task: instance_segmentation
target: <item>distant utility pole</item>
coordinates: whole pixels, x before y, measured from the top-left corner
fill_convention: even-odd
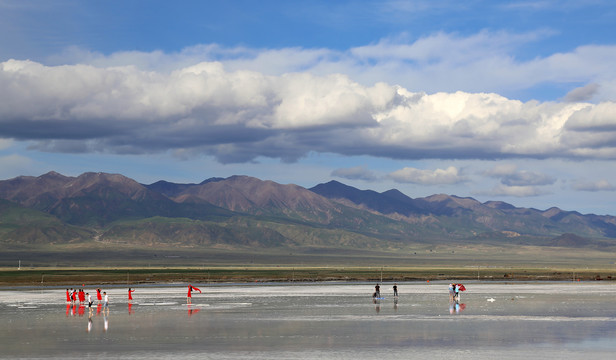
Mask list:
[[[19,270],[21,270],[21,260],[19,260],[18,269]]]

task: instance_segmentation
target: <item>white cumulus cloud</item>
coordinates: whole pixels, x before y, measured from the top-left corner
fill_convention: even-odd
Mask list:
[[[465,181],[465,178],[461,175],[456,167],[451,166],[446,169],[437,169],[433,170],[419,169],[408,167],[392,172],[388,176],[395,181],[399,183],[410,183],[426,185],[453,184]]]
[[[501,183],[509,187],[515,187],[551,185],[555,183],[556,179],[548,175],[540,173],[524,170],[518,170],[516,166],[512,164],[500,164],[483,173],[487,176],[500,179]]]
[[[534,186],[509,186],[501,184],[491,189],[486,191],[475,192],[477,195],[492,196],[499,196],[522,197],[531,197],[545,195],[549,193],[548,191],[539,188]]]
[[[279,158],[284,161],[293,162],[311,152],[407,159],[471,159],[520,158],[616,158],[616,104],[610,100],[598,103],[518,101],[490,92],[416,92],[394,82],[376,82],[369,84],[356,80],[358,64],[375,69],[382,65],[378,51],[389,51],[388,61],[409,56],[420,63],[445,56],[444,44],[452,45],[452,35],[439,34],[432,38],[415,42],[409,48],[384,42],[334,56],[326,50],[312,51],[307,69],[300,71],[289,64],[290,72],[277,74],[259,70],[255,62],[260,56],[284,57],[291,64],[299,64],[292,55],[305,49],[272,50],[224,49],[214,46],[195,50],[198,54],[215,52],[222,61],[203,61],[185,66],[186,60],[200,57],[188,51],[173,56],[157,53],[137,55],[166,64],[163,70],[128,64],[135,54],[120,54],[90,60],[91,64],[49,66],[32,61],[10,60],[0,64],[0,132],[3,137],[32,142],[30,147],[46,151],[67,152],[149,153],[162,152],[213,156],[221,162],[250,162],[259,157]],[[469,46],[483,46],[486,53],[501,53],[532,35],[509,38],[509,34],[482,33],[462,40]],[[611,49],[590,47],[557,56],[572,57],[576,54],[603,52],[604,58]],[[517,174],[525,176],[507,184],[514,185],[522,182],[549,183],[535,174]],[[376,65],[367,65],[357,59],[375,59]],[[496,39],[508,39],[503,46],[492,42]],[[610,72],[602,62],[598,67]],[[170,63],[180,66],[170,70]],[[466,52],[461,46],[456,52]]]
[[[593,181],[577,181],[573,184],[572,188],[576,190],[583,191],[595,192],[602,191],[616,191],[616,186],[612,185],[608,180],[604,179]]]

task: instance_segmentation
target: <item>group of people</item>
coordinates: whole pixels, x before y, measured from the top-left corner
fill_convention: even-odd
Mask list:
[[[381,299],[380,289],[380,285],[377,283],[375,286],[375,291],[373,294],[373,299]],[[393,288],[394,298],[397,298],[398,296],[398,289],[397,284],[396,282],[393,286]]]
[[[449,298],[450,302],[459,302],[460,300],[460,291],[464,291],[466,290],[463,284],[459,284],[451,283],[449,285]]]
[[[82,289],[66,288],[66,299],[67,303],[77,304],[75,303],[83,304],[87,301],[89,307],[91,308],[93,301],[91,295]],[[96,289],[96,294],[99,305],[102,301],[102,303],[105,308],[108,309],[109,303],[109,298],[106,292],[100,290],[102,289]],[[188,286],[187,300],[187,304],[192,304],[192,292],[195,291],[202,293],[200,289],[190,284]],[[129,287],[128,292],[128,303],[132,305],[133,298],[132,293],[136,290]]]
[[[449,283],[449,297],[451,302],[460,302],[460,292],[466,290],[463,284]],[[375,290],[372,296],[374,300],[382,299],[380,292],[380,285],[377,283],[375,286]],[[398,299],[398,288],[397,283],[394,283],[393,288],[393,293],[394,299]]]
[[[75,303],[84,304],[86,301],[90,310],[91,310],[93,302],[92,296],[88,293],[81,289],[75,289],[71,288],[66,290],[66,299],[67,303],[70,303],[77,304]],[[108,310],[109,302],[108,296],[106,292],[101,293],[101,289],[96,289],[97,293],[97,299],[99,304],[101,304],[101,301],[105,309]]]

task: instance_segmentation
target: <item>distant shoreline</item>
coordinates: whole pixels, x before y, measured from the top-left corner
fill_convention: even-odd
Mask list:
[[[68,269],[47,268],[25,269],[0,269],[0,286],[77,286],[84,283],[91,284],[126,285],[178,283],[220,283],[297,282],[350,281],[392,282],[399,281],[441,281],[446,280],[457,281],[468,280],[491,281],[609,281],[616,280],[616,269],[540,268],[526,268],[438,267],[275,267],[251,267],[229,266],[206,268],[90,268]]]

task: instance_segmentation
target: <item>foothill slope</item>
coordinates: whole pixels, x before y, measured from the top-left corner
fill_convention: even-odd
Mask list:
[[[480,202],[474,199],[442,194],[413,199],[394,189],[380,193],[370,190],[360,190],[333,180],[308,189],[292,184],[285,185],[246,176],[208,179],[198,184],[177,184],[161,180],[152,184],[141,184],[120,174],[88,173],[73,177],[52,172],[36,177],[26,176],[0,181],[0,247],[4,255],[0,257],[0,267],[24,254],[47,254],[51,262],[62,262],[63,254],[98,251],[100,255],[111,250],[117,256],[101,257],[103,263],[122,258],[125,264],[139,262],[119,253],[138,253],[148,257],[160,252],[161,256],[180,249],[203,255],[187,262],[213,261],[211,254],[218,254],[232,263],[243,263],[250,258],[258,258],[260,263],[277,262],[286,256],[299,263],[320,260],[321,265],[330,262],[375,262],[388,258],[402,263],[418,254],[453,253],[445,261],[468,260],[477,262],[481,257],[498,259],[502,251],[513,259],[533,258],[532,253],[557,254],[563,260],[566,253],[584,254],[602,260],[616,248],[616,218],[550,208],[543,210],[521,208],[499,201]]]

